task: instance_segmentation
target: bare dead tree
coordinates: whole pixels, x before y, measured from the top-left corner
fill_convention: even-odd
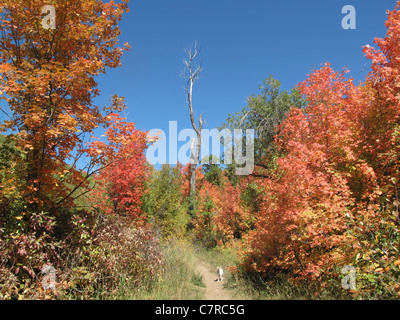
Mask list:
[[[195,192],[196,182],[196,168],[199,162],[200,153],[201,145],[201,132],[203,124],[202,115],[199,116],[198,126],[196,125],[195,120],[193,106],[193,89],[194,83],[198,80],[203,69],[201,63],[197,64],[195,60],[198,56],[200,51],[197,47],[197,43],[195,43],[194,48],[186,49],[185,52],[187,57],[184,61],[185,68],[181,75],[182,77],[187,79],[186,87],[187,99],[190,114],[190,118],[192,126],[196,133],[197,137],[197,141],[196,145],[194,139],[192,140],[191,153],[191,166],[190,189],[190,196],[193,196]]]

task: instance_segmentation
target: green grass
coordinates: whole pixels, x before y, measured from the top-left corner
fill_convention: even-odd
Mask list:
[[[203,276],[199,273],[196,272],[192,274],[192,276],[191,283],[195,285],[195,286],[202,287],[206,287],[205,283],[204,282]]]
[[[143,300],[201,300],[204,296],[204,283],[201,275],[196,270],[196,263],[194,249],[191,245],[184,241],[173,241],[163,245],[163,250],[166,260],[165,272],[156,282],[145,281],[140,287],[132,288],[125,284],[121,286],[118,293],[114,298],[118,299]]]

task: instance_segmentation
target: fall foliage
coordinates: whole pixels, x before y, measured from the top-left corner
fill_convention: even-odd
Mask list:
[[[147,147],[147,133],[136,129],[134,123],[125,122],[118,114],[113,113],[108,116],[113,120],[106,131],[107,143],[99,141],[94,141],[91,148],[95,151],[92,157],[97,159],[102,164],[102,169],[94,178],[97,185],[90,194],[93,199],[93,206],[97,210],[101,211],[107,214],[114,214],[127,216],[132,220],[144,219],[141,208],[142,203],[141,198],[144,192],[145,185],[144,184],[148,177],[149,168],[146,163],[145,155],[145,151]]]
[[[332,288],[347,298],[380,299],[400,299],[400,218],[399,214],[400,130],[400,1],[387,17],[385,38],[375,38],[374,47],[367,45],[361,49],[371,65],[370,72],[358,85],[347,70],[335,71],[329,62],[314,70],[291,91],[279,91],[280,83],[271,76],[264,81],[261,94],[249,97],[247,106],[240,112],[229,115],[224,128],[256,128],[255,170],[250,176],[234,176],[235,163],[223,166],[210,163],[200,166],[188,164],[164,165],[158,170],[146,161],[146,149],[155,141],[120,114],[126,107],[124,97],[113,95],[108,106],[101,108],[93,103],[100,93],[95,77],[121,65],[122,53],[131,47],[126,43],[119,46],[119,23],[124,13],[129,12],[128,1],[74,0],[56,0],[57,29],[46,29],[41,26],[43,0],[3,0],[0,7],[0,99],[8,106],[7,117],[0,125],[0,190],[0,299],[74,299],[113,298],[122,282],[127,281],[135,288],[149,284],[148,289],[164,276],[166,260],[162,249],[180,240],[208,249],[229,248],[239,255],[236,265],[230,266],[236,277],[252,277],[265,281],[284,278],[296,287],[309,286],[315,295],[327,288]],[[354,266],[357,276],[357,288],[347,292],[340,285],[343,266]],[[56,290],[48,290],[42,285],[43,267],[50,265],[58,271]],[[187,88],[193,127],[194,123],[190,84]],[[101,137],[94,136],[98,129],[103,129]],[[203,124],[200,116],[198,136]]]
[[[21,196],[26,197],[31,204],[32,210],[53,207],[62,201],[66,205],[65,199],[70,200],[71,195],[61,182],[67,182],[73,185],[86,184],[75,165],[76,160],[87,155],[91,151],[85,147],[84,135],[101,126],[108,125],[107,115],[91,102],[99,93],[94,77],[105,72],[106,68],[119,67],[122,54],[129,46],[117,47],[117,41],[120,31],[117,24],[123,13],[128,10],[126,0],[118,4],[113,2],[105,3],[97,0],[89,1],[60,1],[54,6],[57,13],[57,29],[42,29],[41,10],[46,1],[2,1],[0,8],[1,18],[0,31],[1,35],[0,42],[2,53],[0,57],[0,98],[8,104],[10,111],[9,117],[2,125],[2,129],[16,133],[18,147],[24,151],[23,163],[15,164],[21,168],[17,173]],[[68,168],[62,165],[68,163]]]
[[[288,274],[295,280],[317,280],[324,286],[330,278],[339,276],[341,268],[346,265],[357,265],[362,283],[356,294],[368,297],[385,292],[382,296],[389,297],[389,290],[395,297],[399,271],[397,267],[399,256],[397,248],[399,229],[397,188],[399,179],[398,134],[400,110],[397,97],[398,93],[399,69],[398,61],[400,25],[399,6],[388,14],[386,38],[374,40],[379,49],[365,46],[363,51],[372,64],[371,71],[363,82],[356,86],[352,78],[345,78],[347,71],[335,72],[328,63],[311,73],[306,80],[297,86],[306,100],[306,108],[292,108],[280,128],[280,134],[275,138],[279,149],[278,168],[270,173],[270,177],[259,182],[265,189],[263,201],[255,227],[248,235],[242,252],[244,269],[262,273],[281,272]],[[376,240],[381,237],[387,239],[379,245]],[[376,284],[378,277],[383,284]],[[374,285],[379,293],[374,292]]]
[[[0,196],[1,202],[0,227],[0,298],[57,298],[74,297],[89,298],[95,295],[107,295],[118,286],[122,277],[139,285],[139,277],[155,278],[162,272],[163,258],[152,230],[143,224],[145,216],[141,209],[145,182],[148,177],[148,168],[144,154],[149,143],[146,132],[136,129],[134,123],[127,122],[118,113],[125,108],[124,99],[114,94],[109,105],[101,109],[92,102],[100,94],[95,77],[111,68],[120,66],[122,53],[129,48],[128,43],[121,47],[117,44],[120,33],[118,23],[124,13],[129,11],[125,0],[118,3],[95,0],[58,1],[54,6],[57,13],[56,29],[43,29],[41,11],[46,1],[31,1],[3,1],[0,5],[0,97],[9,107],[8,118],[1,123],[1,130],[8,135],[2,141],[2,155]],[[42,266],[47,263],[57,270],[57,288],[53,292],[42,286]],[[96,128],[104,128],[106,141],[93,135]]]

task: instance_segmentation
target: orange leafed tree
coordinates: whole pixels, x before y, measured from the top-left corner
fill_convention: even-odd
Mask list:
[[[212,240],[210,244],[227,245],[231,244],[234,239],[240,239],[249,229],[252,222],[250,211],[242,204],[241,195],[246,182],[239,183],[235,188],[224,174],[221,180],[221,186],[215,185],[205,180],[200,181],[200,186],[197,191],[198,192],[197,201],[198,208],[193,221],[196,237],[201,238],[208,237],[208,241]]]
[[[84,186],[88,175],[82,174],[77,168],[77,162],[89,153],[84,141],[96,128],[109,125],[107,115],[114,109],[118,109],[120,104],[116,103],[104,112],[97,106],[93,105],[93,99],[100,94],[94,77],[105,72],[106,68],[119,67],[121,55],[129,46],[118,46],[118,38],[120,30],[117,24],[123,13],[128,11],[127,4],[128,0],[123,0],[119,3],[96,0],[63,0],[54,2],[55,16],[55,29],[43,28],[43,19],[42,8],[50,3],[43,0],[25,0],[17,1],[5,0],[0,3],[0,98],[8,104],[9,110],[5,111],[9,117],[1,125],[3,131],[15,133],[17,137],[17,144],[25,153],[18,174],[21,194],[30,204],[33,210],[58,206],[62,201],[64,206],[75,193],[64,186],[66,182],[74,186]],[[95,166],[90,163],[84,172],[90,172]]]

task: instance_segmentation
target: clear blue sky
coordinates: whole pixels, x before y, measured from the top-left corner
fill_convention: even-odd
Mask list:
[[[225,120],[228,114],[242,109],[246,104],[246,98],[253,93],[257,93],[262,80],[270,74],[281,81],[283,90],[289,89],[305,79],[313,66],[318,67],[328,60],[337,71],[347,66],[351,71],[350,76],[360,79],[366,76],[367,70],[361,72],[366,61],[363,55],[361,45],[372,44],[374,37],[383,37],[385,32],[386,9],[394,10],[395,0],[363,0],[349,1],[327,0],[179,0],[130,0],[130,10],[121,23],[121,43],[127,41],[133,48],[123,56],[121,68],[109,70],[107,74],[98,79],[102,93],[96,103],[103,106],[110,94],[115,93],[125,97],[128,107],[128,119],[136,123],[138,128],[145,130],[161,127],[167,134],[169,120],[178,120],[178,130],[191,127],[184,88],[185,80],[179,77],[185,55],[183,50],[198,42],[202,49],[200,57],[204,67],[203,76],[194,87],[194,107],[197,115],[202,113],[207,122],[206,128],[215,128]],[[342,7],[350,4],[356,8],[356,30],[346,30],[342,29]]]

